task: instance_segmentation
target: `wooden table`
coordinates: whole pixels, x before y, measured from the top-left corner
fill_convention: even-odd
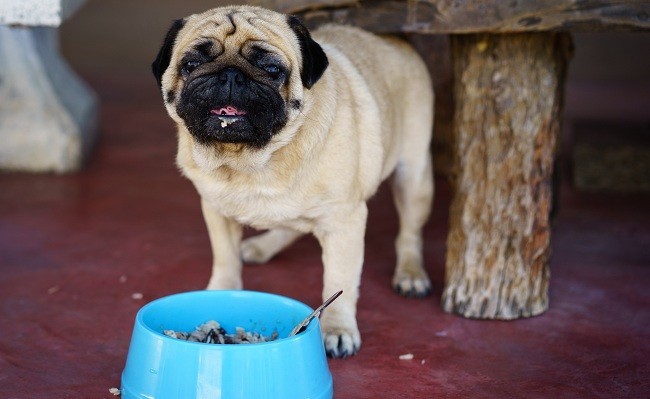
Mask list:
[[[554,0],[537,1],[475,0],[366,1],[356,0],[281,0],[275,5],[284,12],[300,14],[311,28],[326,22],[351,24],[379,33],[396,33],[451,34],[451,53],[454,77],[453,92],[455,101],[452,182],[454,194],[450,212],[450,229],[447,241],[445,288],[442,297],[443,310],[471,318],[512,319],[537,315],[548,309],[550,238],[551,177],[561,118],[565,75],[572,48],[570,31],[650,30],[650,1],[626,1]]]

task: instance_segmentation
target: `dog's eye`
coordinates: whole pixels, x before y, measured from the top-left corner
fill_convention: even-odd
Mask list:
[[[198,67],[201,65],[201,62],[196,60],[192,60],[184,63],[181,71],[183,75],[187,76],[188,75]]]
[[[281,70],[277,65],[269,64],[271,65],[267,65],[263,66],[264,71],[265,71],[274,79],[280,76]]]

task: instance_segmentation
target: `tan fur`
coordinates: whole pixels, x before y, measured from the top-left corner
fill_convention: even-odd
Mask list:
[[[341,289],[345,292],[323,315],[322,325],[327,352],[335,356],[353,354],[361,343],[355,316],[364,249],[364,237],[367,213],[366,200],[375,193],[382,180],[393,174],[393,190],[400,217],[400,231],[397,243],[398,262],[392,284],[404,294],[423,295],[431,287],[422,265],[421,229],[428,216],[433,193],[432,164],[428,149],[432,130],[433,95],[426,68],[415,52],[402,42],[380,38],[354,28],[330,25],[311,33],[327,54],[329,66],[319,81],[309,90],[303,87],[300,77],[301,57],[299,44],[284,15],[253,7],[242,6],[217,9],[189,17],[177,39],[171,62],[174,66],[187,49],[203,36],[222,42],[225,52],[238,52],[254,41],[264,42],[280,53],[291,66],[290,78],[280,93],[287,103],[297,98],[303,104],[299,110],[288,107],[288,124],[261,150],[236,144],[201,145],[196,143],[175,111],[175,104],[167,104],[168,112],[178,125],[178,146],[177,162],[183,174],[193,182],[202,199],[202,206],[212,245],[214,260],[209,289],[242,288],[240,256],[251,262],[265,262],[304,233],[313,233],[322,245],[324,269],[324,298]],[[180,92],[183,82],[173,67],[163,75],[163,91],[171,89]],[[270,231],[242,242],[242,224]],[[234,34],[225,35],[233,30],[226,14],[230,14],[237,28]]]

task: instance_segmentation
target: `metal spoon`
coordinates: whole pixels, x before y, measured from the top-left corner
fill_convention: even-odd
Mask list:
[[[294,328],[289,335],[289,337],[293,336],[305,330],[313,318],[317,317],[322,311],[325,308],[333,302],[337,298],[344,292],[341,290],[334,294],[302,321],[297,325]]]

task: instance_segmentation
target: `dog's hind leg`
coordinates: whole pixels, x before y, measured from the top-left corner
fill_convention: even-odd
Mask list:
[[[249,263],[265,263],[281,251],[290,245],[304,234],[294,230],[277,228],[255,236],[246,239],[242,242],[240,251],[243,261]]]
[[[431,284],[423,266],[422,243],[422,229],[428,218],[432,203],[434,189],[432,163],[432,158],[426,146],[427,153],[417,157],[405,156],[399,161],[392,180],[392,190],[398,213],[400,226],[396,242],[397,264],[392,281],[393,289],[403,296],[412,297],[422,297],[431,293]]]

